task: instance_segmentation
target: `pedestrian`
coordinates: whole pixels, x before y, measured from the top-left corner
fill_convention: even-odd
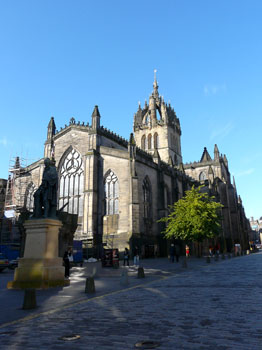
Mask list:
[[[170,254],[170,260],[173,264],[174,263],[175,249],[174,244],[171,244],[169,252]]]
[[[128,248],[125,248],[124,255],[124,260],[123,265],[124,267],[127,263],[127,266],[129,266],[129,252]]]
[[[139,265],[139,251],[137,246],[135,246],[134,253],[134,265],[137,265],[135,266]]]
[[[213,249],[210,245],[209,250],[209,254],[211,258],[213,255]]]
[[[69,257],[71,254],[71,250],[69,249],[67,250],[66,250],[63,257],[63,261],[65,269],[65,278],[69,278],[70,274],[70,264]]]
[[[190,254],[190,249],[188,245],[187,244],[185,248],[186,252],[186,257],[188,258]]]
[[[174,246],[175,250],[176,262],[179,262],[180,252],[180,245],[179,244],[175,244],[175,248]]]

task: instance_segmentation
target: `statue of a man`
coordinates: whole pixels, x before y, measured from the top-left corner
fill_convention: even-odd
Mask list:
[[[57,200],[58,178],[56,167],[52,163],[52,162],[48,157],[44,161],[45,168],[43,173],[42,182],[40,186],[34,195],[34,209],[33,218],[56,218]]]

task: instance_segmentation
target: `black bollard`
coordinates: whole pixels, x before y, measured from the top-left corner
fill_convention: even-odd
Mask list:
[[[137,278],[145,278],[144,268],[143,267],[139,267],[138,269]]]
[[[25,310],[33,309],[37,307],[36,300],[36,294],[35,289],[25,289],[24,298],[23,307],[21,307]]]
[[[95,287],[94,278],[92,277],[88,277],[86,278],[85,293],[90,294],[96,293],[95,292]]]

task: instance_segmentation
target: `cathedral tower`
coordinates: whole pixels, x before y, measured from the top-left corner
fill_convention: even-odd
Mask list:
[[[138,111],[134,114],[134,135],[137,146],[153,155],[157,151],[161,159],[162,160],[170,164],[178,165],[182,163],[181,144],[180,140],[181,132],[180,123],[173,108],[170,104],[166,104],[163,97],[159,96],[157,79],[156,81],[156,74],[153,85],[153,91],[149,99],[148,104],[146,100],[143,109],[139,103]]]

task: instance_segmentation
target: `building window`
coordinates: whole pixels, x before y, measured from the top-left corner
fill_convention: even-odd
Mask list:
[[[205,172],[201,172],[199,176],[199,180],[202,181],[206,180],[207,178],[206,173]]]
[[[148,177],[146,177],[143,182],[142,189],[143,187],[143,214],[144,218],[151,218],[151,204],[152,200],[151,191],[151,186]]]
[[[154,148],[157,149],[159,148],[159,138],[157,133],[155,133],[154,136]]]
[[[146,137],[144,134],[141,139],[141,146],[142,150],[145,150],[146,148]]]
[[[36,190],[36,188],[34,184],[32,183],[30,183],[27,188],[25,196],[25,206],[28,211],[33,211],[34,207],[34,196],[33,196]]]
[[[59,209],[63,208],[63,211],[73,214],[78,214],[79,216],[83,216],[83,203],[84,181],[84,168],[82,158],[80,154],[76,150],[72,149],[67,153],[63,159],[60,167],[59,176]]]
[[[104,186],[105,206],[105,211],[106,215],[111,215],[118,214],[119,212],[119,184],[117,176],[110,170],[105,177]]]
[[[152,147],[152,136],[150,133],[148,136],[148,149],[150,150]]]

